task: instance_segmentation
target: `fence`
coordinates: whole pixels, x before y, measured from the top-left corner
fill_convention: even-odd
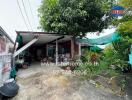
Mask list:
[[[0,86],[2,86],[5,81],[6,81],[10,78],[11,64],[11,59],[12,55],[10,54],[0,54]]]

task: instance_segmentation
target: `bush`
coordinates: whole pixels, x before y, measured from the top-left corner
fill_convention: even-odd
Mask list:
[[[120,59],[120,56],[112,46],[113,45],[108,46],[103,52],[104,53],[97,53],[93,52],[86,50],[88,51],[85,51],[82,61],[84,64],[77,66],[75,70],[79,70],[84,71],[86,72],[86,76],[89,77],[90,77],[100,74],[107,74],[109,76],[113,76],[117,75],[122,72],[123,67],[126,66],[124,61]],[[97,58],[96,61],[92,61],[93,55],[96,55]],[[94,64],[93,62],[97,62],[99,64]],[[86,65],[85,62],[88,62]]]
[[[103,61],[106,62],[107,62],[107,66],[113,69],[117,70],[122,71],[124,67],[128,67],[126,66],[128,65],[126,61],[123,60],[121,54],[115,50],[112,46],[113,45],[109,46],[105,49],[103,53],[104,53],[103,57]]]

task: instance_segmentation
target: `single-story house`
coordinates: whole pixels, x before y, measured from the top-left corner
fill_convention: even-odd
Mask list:
[[[14,49],[14,57],[17,57],[19,55],[26,54],[24,55],[29,57],[27,57],[28,61],[30,58],[30,62],[46,61],[46,59],[50,59],[53,62],[57,64],[62,61],[64,61],[68,59],[73,59],[81,56],[81,45],[80,43],[76,43],[74,37],[70,35],[63,35],[55,33],[42,32],[38,32],[22,31],[16,31],[17,35],[17,38],[15,44],[15,48],[18,47],[15,51]],[[23,52],[24,51],[26,52]]]
[[[2,27],[0,25],[0,54],[5,53],[10,53],[14,45],[14,42],[13,41],[8,34],[4,31]]]
[[[16,31],[17,35],[17,38],[15,44],[15,48],[18,42],[18,47],[14,53],[14,57],[19,56],[17,55],[21,54],[25,53],[25,55],[29,57],[25,58],[31,61],[40,61],[44,62],[48,60],[46,59],[50,60],[55,63],[58,64],[58,62],[63,62],[69,60],[71,60],[80,59],[80,58],[82,54],[82,47],[90,47],[90,50],[95,50],[95,49],[99,50],[103,50],[99,48],[95,45],[100,45],[110,43],[119,39],[120,37],[118,33],[116,32],[114,32],[105,36],[98,38],[94,39],[90,39],[87,37],[80,39],[81,38],[76,38],[76,39],[71,35],[66,35],[54,33],[44,32],[40,32],[22,31]],[[26,51],[26,54],[25,52],[22,51]]]
[[[2,86],[4,82],[8,80],[10,76],[11,66],[12,54],[11,54],[13,50],[14,44],[13,40],[9,37],[9,35],[5,32],[1,26],[0,27],[0,86]]]

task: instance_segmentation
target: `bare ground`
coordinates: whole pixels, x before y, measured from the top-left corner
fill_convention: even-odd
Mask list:
[[[130,99],[126,97],[122,97],[115,95],[103,88],[99,87],[98,88],[93,85],[88,82],[90,81],[84,81],[79,78],[76,76],[64,74],[62,72],[58,73],[53,73],[55,74],[49,73],[51,72],[46,73],[42,71],[43,72],[36,73],[30,76],[22,78],[18,77],[17,80],[18,85],[19,83],[20,88],[19,92],[16,97],[15,97],[11,100],[130,100]]]

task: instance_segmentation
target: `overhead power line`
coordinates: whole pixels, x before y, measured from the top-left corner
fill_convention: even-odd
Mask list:
[[[28,31],[29,31],[28,24],[27,26],[26,20],[22,12],[22,10],[20,6],[19,1],[17,0],[17,4],[19,8],[20,12],[22,16],[22,18],[25,24]]]
[[[32,16],[32,19],[35,26],[35,19],[34,21],[33,10],[32,9],[30,0],[27,0],[29,4],[30,11]]]
[[[22,0],[22,6],[23,4],[25,15],[26,13],[27,20],[32,31],[33,31],[33,29],[30,22],[27,12],[25,6],[24,1]]]

